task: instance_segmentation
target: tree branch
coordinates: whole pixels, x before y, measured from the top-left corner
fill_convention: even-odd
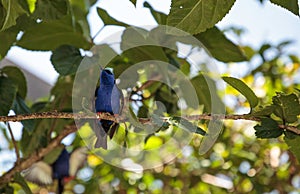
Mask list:
[[[11,121],[15,122],[24,120],[37,119],[48,119],[52,118],[69,119],[102,119],[109,120],[117,122],[116,118],[108,113],[70,113],[62,112],[52,111],[50,112],[45,112],[26,114],[19,115],[5,116],[0,116],[0,123],[1,121],[4,122]]]
[[[26,114],[21,115],[5,116],[0,116],[0,122],[15,121],[13,122],[32,119],[43,119],[52,118],[73,119],[101,119],[110,120],[116,122],[124,122],[128,120],[126,117],[120,116],[115,116],[108,113],[69,113],[53,111],[51,112],[46,112]],[[203,114],[199,115],[190,115],[180,116],[188,120],[211,120],[215,119],[224,120],[247,120],[259,122],[262,120],[258,117],[252,116],[247,114],[237,115],[210,114]],[[297,127],[286,125],[278,125],[279,128],[293,132],[299,135],[300,135],[300,131]],[[151,123],[151,119],[149,118],[139,118],[139,122],[146,124]]]
[[[47,147],[39,149],[38,151],[33,153],[27,158],[19,162],[19,164],[17,164],[11,169],[0,177],[0,186],[10,182],[16,172],[20,172],[28,168],[34,163],[40,160],[51,151],[56,147],[59,146],[63,138],[70,134],[71,133],[76,131],[77,129],[75,125],[71,125],[73,126],[66,126],[63,131],[48,144]]]
[[[8,131],[9,131],[11,138],[15,151],[17,160],[16,161],[17,164],[19,164],[20,160],[20,156],[18,147],[16,142],[11,128],[9,122],[7,122]]]

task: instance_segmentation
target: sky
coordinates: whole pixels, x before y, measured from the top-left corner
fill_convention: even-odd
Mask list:
[[[232,26],[242,27],[246,29],[246,34],[243,36],[242,43],[247,44],[256,48],[263,43],[267,42],[275,44],[285,40],[293,40],[297,41],[289,48],[290,52],[300,55],[300,19],[296,16],[284,9],[272,4],[268,0],[262,5],[256,0],[238,0],[230,11],[222,21],[216,25],[222,29]],[[155,25],[155,21],[151,15],[148,9],[143,7],[144,0],[137,1],[137,5],[136,9],[128,0],[101,0],[92,8],[88,18],[91,24],[91,33],[92,37],[96,34],[103,24],[96,12],[96,7],[98,6],[106,10],[112,16],[121,21],[124,21],[132,25],[138,26],[149,25]],[[8,53],[7,58],[23,67],[25,69],[33,73],[53,86],[58,75],[49,61],[51,53],[49,52],[32,52],[14,46]],[[166,13],[168,13],[170,8],[171,0],[147,0],[156,10]],[[97,43],[103,40],[112,33],[120,30],[120,28],[111,26],[111,27],[106,28],[99,34],[95,40]]]

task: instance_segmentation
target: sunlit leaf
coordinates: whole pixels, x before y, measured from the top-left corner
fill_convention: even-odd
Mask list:
[[[149,36],[148,32],[140,28],[129,28],[124,31],[124,32],[122,36],[121,48],[124,52],[122,53],[135,63],[150,60],[155,60],[167,62],[169,61],[164,52],[162,48],[157,46],[153,46],[150,44],[156,45],[154,41],[155,40],[150,39]]]
[[[291,123],[297,121],[297,117],[300,113],[300,105],[298,97],[294,94],[290,94],[288,95],[281,93],[277,93],[272,99],[273,103],[276,107],[275,111],[274,113],[284,121]]]
[[[155,136],[152,136],[148,138],[144,147],[144,149],[154,149],[159,147],[163,144],[163,140],[159,137]]]
[[[212,27],[224,17],[229,11],[234,4],[235,0],[220,1],[210,0],[203,1],[195,0],[188,0],[190,1],[182,0],[172,0],[171,10],[167,20],[167,25],[175,27],[185,31],[192,34],[197,34],[206,30],[207,29]]]
[[[261,124],[259,125],[257,125],[253,128],[256,130],[255,135],[259,138],[276,138],[283,134],[283,130],[278,127],[278,123],[274,120],[266,117],[261,119]]]
[[[67,17],[68,18],[63,18],[59,20],[53,20],[46,22],[42,22],[24,32],[23,36],[17,44],[22,47],[27,49],[34,50],[41,50],[45,51],[50,50],[54,50],[62,45],[70,45],[74,46],[78,48],[88,49],[92,46],[82,33],[82,31],[78,25],[78,23],[74,28],[73,25],[72,19]]]
[[[212,27],[214,28],[209,29],[204,32],[194,35],[205,47],[209,51],[211,55],[220,61],[227,62],[236,62],[245,61],[246,59],[245,55],[244,54],[240,48],[231,41],[228,39],[226,37],[217,27]]]
[[[256,53],[254,49],[252,47],[248,46],[243,46],[242,48],[244,52],[246,57],[247,57],[248,60],[252,59],[252,58]]]
[[[210,113],[212,112],[215,113],[224,113],[225,108],[223,103],[217,93],[217,89],[214,80],[213,80],[207,76],[203,75],[204,74],[199,74],[199,75],[191,79],[191,82],[195,89],[198,99],[199,104],[204,105],[204,110],[202,111]],[[193,99],[186,99],[188,106],[192,106],[189,102],[193,101]]]
[[[252,109],[258,105],[258,99],[254,92],[242,81],[236,78],[230,77],[222,77],[224,81],[225,81],[230,85],[237,90],[244,96],[245,96],[249,103]]]
[[[290,151],[295,155],[298,161],[299,164],[300,160],[300,151],[299,147],[300,137],[299,135],[296,135],[292,138],[290,138],[286,136],[285,135],[284,139],[286,143],[289,147]]]
[[[195,125],[186,119],[185,119],[181,117],[173,117],[172,119],[177,121],[179,125],[178,126],[178,127],[193,133],[197,133],[201,135],[205,135],[206,133],[206,131],[205,131],[199,127]]]
[[[274,112],[276,108],[274,105],[270,105],[262,108],[255,109],[254,112],[251,113],[251,115],[258,116],[265,116],[263,117],[270,116],[273,112],[274,114]]]

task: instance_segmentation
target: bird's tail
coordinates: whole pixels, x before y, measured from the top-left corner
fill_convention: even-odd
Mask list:
[[[101,148],[102,146],[103,149],[107,149],[107,135],[103,135],[105,136],[98,136],[94,147],[97,148]]]
[[[58,194],[62,194],[64,190],[64,186],[63,181],[62,179],[58,179],[58,189],[57,187],[58,193],[57,191]]]
[[[96,137],[97,139],[94,147],[96,148],[100,148],[102,147],[103,149],[107,149],[107,135],[100,123],[101,122],[97,122],[97,127],[95,131]]]

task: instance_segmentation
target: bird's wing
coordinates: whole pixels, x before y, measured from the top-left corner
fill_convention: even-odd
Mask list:
[[[43,185],[49,185],[53,183],[52,174],[52,170],[51,166],[44,162],[40,161],[36,163],[35,163],[29,168],[23,171],[22,173],[27,181],[29,181],[42,186]]]
[[[71,176],[75,176],[77,172],[83,165],[87,158],[87,148],[85,147],[82,147],[78,148],[71,153],[69,163],[69,175]]]
[[[123,108],[124,102],[124,97],[122,91],[118,88],[116,84],[115,84],[112,90],[111,102],[112,108],[114,114],[121,114]]]
[[[94,122],[94,126],[93,128],[96,135],[96,137],[97,139],[94,147],[96,148],[100,148],[102,147],[103,149],[107,149],[107,134],[101,125],[100,121],[95,120],[97,121]]]

